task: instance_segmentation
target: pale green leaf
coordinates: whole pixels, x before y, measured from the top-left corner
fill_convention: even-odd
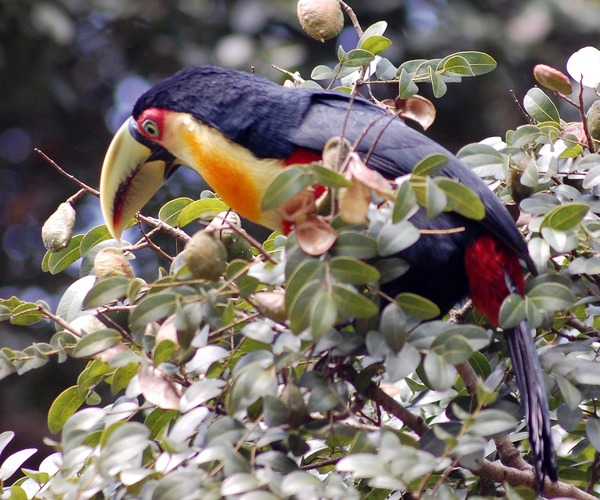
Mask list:
[[[77,386],[73,386],[63,391],[56,399],[55,399],[50,408],[48,414],[48,428],[52,434],[56,434],[60,432],[69,417],[75,413],[85,400],[86,396],[80,394]]]

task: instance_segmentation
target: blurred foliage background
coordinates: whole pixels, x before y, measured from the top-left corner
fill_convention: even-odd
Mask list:
[[[135,98],[151,84],[185,66],[209,63],[257,72],[277,81],[284,78],[272,65],[298,71],[308,79],[311,67],[335,62],[337,44],[354,45],[356,34],[350,26],[337,39],[323,44],[310,39],[299,29],[294,0],[138,0],[130,3],[117,0],[0,0],[0,298],[17,295],[24,300],[45,299],[54,309],[56,298],[79,272],[75,269],[54,277],[41,272],[40,264],[44,251],[40,236],[42,222],[77,188],[33,151],[38,147],[67,171],[96,188],[103,156],[112,134],[128,115]],[[395,42],[384,55],[397,65],[408,59],[441,57],[460,50],[482,50],[498,60],[498,69],[488,75],[453,86],[437,104],[438,117],[428,134],[451,150],[513,128],[524,121],[510,91],[519,99],[535,83],[530,69],[541,62],[563,69],[568,56],[585,45],[600,46],[600,3],[596,0],[451,0],[379,0],[375,2],[349,1],[364,26],[383,19],[390,24],[385,34]],[[12,376],[0,383],[0,431],[15,430],[14,449],[40,445],[42,437],[48,434],[45,422],[48,406],[60,391],[72,383],[72,366],[52,364],[21,377]],[[1,323],[1,346],[19,347],[49,337],[50,326],[24,329]],[[182,169],[161,193],[163,198],[176,195],[196,196],[202,187],[193,173]],[[79,232],[101,223],[98,201],[88,196],[77,203]],[[393,98],[395,88],[377,89]],[[421,92],[428,97],[429,87]]]

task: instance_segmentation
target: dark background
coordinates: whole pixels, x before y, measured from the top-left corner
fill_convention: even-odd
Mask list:
[[[299,30],[294,0],[181,0],[177,1],[143,0],[124,2],[105,0],[0,0],[0,299],[16,295],[25,300],[46,300],[54,308],[64,289],[78,277],[77,265],[56,277],[42,273],[40,265],[44,252],[40,236],[41,223],[77,188],[32,150],[38,147],[70,173],[96,188],[102,159],[113,132],[127,116],[136,97],[152,83],[186,66],[208,63],[255,71],[277,81],[283,76],[271,68],[272,64],[300,72],[307,79],[316,64],[334,64],[338,43],[351,47],[357,38],[349,24],[338,40],[319,44]],[[521,98],[534,83],[531,70],[536,63],[546,63],[563,70],[569,55],[585,45],[599,46],[600,6],[596,0],[487,0],[479,1],[405,0],[380,0],[373,2],[349,1],[364,28],[379,20],[390,23],[386,34],[395,44],[383,54],[396,64],[409,59],[442,57],[458,50],[479,50],[494,56],[499,67],[490,74],[449,86],[448,94],[435,102],[439,118],[427,133],[453,151],[466,144],[506,132],[524,121],[509,91]],[[44,420],[50,404],[63,389],[75,383],[77,366],[53,363],[20,377],[13,375],[0,381],[0,431],[13,430],[18,434],[13,449],[39,445],[43,436],[49,435]],[[27,328],[14,327],[0,322],[0,346],[18,348],[49,339],[53,328],[47,323]],[[146,212],[154,216],[161,199],[177,195],[197,196],[201,188],[196,176],[180,171]],[[101,223],[98,201],[88,196],[76,202],[78,232]],[[136,264],[141,276],[153,280],[153,275],[143,275],[155,266]],[[424,84],[422,93],[430,98],[429,88]],[[393,86],[386,90],[393,97]]]

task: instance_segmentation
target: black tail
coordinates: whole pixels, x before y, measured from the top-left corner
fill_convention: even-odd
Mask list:
[[[509,348],[517,384],[520,393],[524,413],[528,427],[529,437],[533,455],[536,478],[536,488],[539,494],[543,491],[543,486],[546,476],[555,483],[558,479],[558,475],[555,455],[552,441],[548,402],[540,364],[529,326],[526,322],[522,322],[518,326],[505,330],[505,334]]]

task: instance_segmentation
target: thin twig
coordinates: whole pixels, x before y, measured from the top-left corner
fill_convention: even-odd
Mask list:
[[[55,161],[50,158],[43,152],[39,149],[35,147],[34,151],[47,161],[51,166],[61,173],[61,174],[77,184],[88,193],[93,195],[97,197],[100,195],[99,191],[94,189],[78,179],[78,178],[62,169]]]
[[[517,98],[515,93],[513,89],[509,90],[509,92],[512,97],[515,104],[519,110],[523,115],[528,122],[528,123],[532,124],[534,123],[534,119],[527,112],[523,107]]]
[[[89,192],[86,189],[82,188],[76,193],[67,199],[66,202],[71,204],[72,205],[80,198]]]
[[[589,130],[587,118],[586,114],[584,110],[583,91],[584,88],[582,83],[583,79],[583,73],[580,80],[580,88],[578,96],[579,102],[579,110],[582,121],[583,128],[588,144],[588,149],[590,153],[595,153],[595,149],[592,137]]]
[[[342,0],[338,0],[340,5],[351,21],[355,30],[359,36],[359,37],[363,35],[363,31],[361,27],[357,17],[352,8]]]
[[[38,311],[43,315],[63,328],[72,334],[79,338],[81,338],[80,332],[74,329],[69,323],[59,316],[46,309],[41,306],[38,306]]]
[[[136,218],[140,220],[146,224],[163,232],[174,238],[186,243],[192,238],[186,233],[180,229],[165,223],[159,219],[154,218],[142,215],[141,213],[136,214]]]
[[[147,234],[144,230],[139,219],[138,220],[138,227],[143,236],[143,240],[146,245],[159,255],[170,262],[174,261],[174,257],[172,257],[165,252],[157,245],[152,241],[150,237],[154,232],[159,231],[158,227],[154,229]]]

